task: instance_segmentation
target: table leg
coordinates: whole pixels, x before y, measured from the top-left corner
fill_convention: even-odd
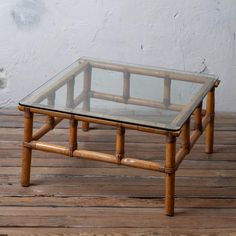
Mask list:
[[[71,119],[70,122],[70,131],[69,142],[70,156],[73,156],[74,149],[75,151],[77,148],[77,129],[78,121],[73,119]]]
[[[51,92],[48,96],[47,101],[48,99],[48,104],[50,107],[54,107],[55,105],[56,94],[54,90],[53,92]]]
[[[200,130],[198,131],[202,132],[202,101],[196,109],[195,108],[194,115],[194,130]]]
[[[166,141],[166,158],[165,162],[166,174],[166,180],[165,199],[165,203],[166,215],[171,216],[175,215],[174,214],[174,204],[175,184],[175,163],[176,143],[176,137],[172,136],[167,136]]]
[[[68,79],[67,86],[67,91],[66,106],[68,108],[74,108],[74,91],[75,79],[74,77],[72,78],[69,80]]]
[[[84,72],[84,86],[85,98],[83,104],[83,109],[86,111],[90,111],[90,98],[91,82],[91,78],[92,70],[91,66],[88,66]],[[84,131],[88,131],[89,129],[89,122],[85,121],[83,121],[82,124],[82,130]]]
[[[209,123],[208,123],[206,127],[205,138],[205,152],[210,154],[211,153],[213,152],[214,133],[214,119],[215,101],[215,88],[213,87],[211,91],[208,92],[207,98],[206,109],[206,113],[211,115],[211,119]]]
[[[118,163],[120,163],[122,158],[124,157],[124,151],[125,135],[125,128],[121,127],[119,127],[117,128],[116,139],[116,157],[118,161]]]
[[[33,124],[33,113],[30,112],[29,109],[25,109],[24,116],[24,144],[23,149],[22,164],[21,183],[22,186],[27,187],[30,185],[30,175],[31,161],[31,157],[32,149],[29,147],[27,147],[27,143],[31,141],[32,140]]]
[[[171,94],[171,80],[169,78],[165,78],[164,81],[164,90],[163,103],[167,106],[171,105],[170,104]]]

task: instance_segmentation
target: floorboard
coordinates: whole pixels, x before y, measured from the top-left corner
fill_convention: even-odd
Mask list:
[[[215,140],[214,154],[210,155],[204,153],[204,137],[200,138],[194,148],[181,165],[176,175],[176,217],[168,217],[164,216],[164,191],[165,179],[162,173],[126,167],[99,162],[66,157],[62,155],[33,151],[31,187],[27,188],[21,187],[19,183],[20,174],[22,137],[23,131],[22,123],[23,119],[22,114],[16,110],[0,109],[0,235],[22,235],[26,236],[43,235],[101,235],[118,236],[131,235],[196,236],[200,235],[209,236],[236,236],[236,113],[221,113],[216,115]],[[164,162],[164,140],[161,136],[129,130],[126,134],[126,156],[155,161]],[[92,124],[92,129],[88,132],[78,131],[79,147],[107,153],[114,153],[115,132],[113,128]],[[42,140],[61,145],[68,145],[68,122],[64,121],[54,130],[47,134]],[[45,118],[39,115],[35,117],[35,130],[41,125]]]

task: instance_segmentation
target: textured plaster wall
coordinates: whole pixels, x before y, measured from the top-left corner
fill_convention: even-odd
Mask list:
[[[111,0],[0,0],[0,107],[9,106],[14,106],[18,100],[34,89],[64,67],[83,55],[157,66],[218,74],[223,83],[217,91],[217,110],[224,111],[236,111],[236,0]]]

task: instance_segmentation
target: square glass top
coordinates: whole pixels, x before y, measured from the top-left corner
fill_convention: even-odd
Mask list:
[[[187,72],[139,65],[135,65],[83,57],[73,63],[19,102],[19,105],[72,114],[124,123],[174,131],[178,131],[213,86],[218,78],[213,75]]]

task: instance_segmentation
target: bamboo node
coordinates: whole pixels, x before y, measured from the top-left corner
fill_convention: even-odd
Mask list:
[[[121,160],[124,158],[124,154],[116,154],[116,158],[118,163],[116,164],[121,164]]]
[[[128,77],[130,74],[127,68],[126,68],[123,73],[124,73],[125,77]]]
[[[23,147],[32,148],[32,147],[31,143],[26,142],[24,141],[22,145]]]
[[[78,122],[74,117],[73,115],[73,119],[72,117],[69,122],[70,122],[70,126],[75,127],[77,127]]]
[[[69,149],[69,156],[72,157],[73,157],[73,152],[76,150],[77,146],[76,148],[77,144],[70,144]]]
[[[215,116],[215,113],[211,113],[209,114],[210,116],[210,120],[213,120]]]
[[[177,169],[175,165],[175,167],[166,167],[165,165],[164,170],[164,172],[168,174],[172,174],[175,173],[176,169]]]
[[[119,125],[117,129],[117,134],[122,135],[126,134],[125,133],[125,128],[120,125]]]
[[[207,116],[208,116],[208,117],[209,121],[208,119],[209,122],[214,120],[215,116],[215,112],[213,113],[206,113],[204,117]]]
[[[221,81],[222,80],[217,79],[215,82],[214,86],[216,89],[219,85]]]
[[[185,143],[181,143],[180,146],[181,149],[183,149],[187,151],[187,155],[190,151],[192,149],[190,148],[190,144]]]
[[[199,132],[202,133],[203,131],[202,123],[198,123],[200,124],[195,124],[195,130],[201,131]]]
[[[168,108],[170,104],[170,102],[169,98],[163,98],[163,102],[166,108]]]
[[[206,112],[206,109],[202,109],[202,111],[201,115],[204,116],[205,116]]]
[[[48,125],[49,123],[49,125],[52,130],[55,126],[55,118],[50,116],[48,116],[48,118],[46,122]]]
[[[89,97],[93,98],[94,94],[94,91],[91,90],[86,93],[88,97]]]
[[[74,120],[75,120],[75,116],[71,114],[70,117],[70,122]]]
[[[28,107],[24,107],[24,118],[25,118],[29,119],[33,117],[33,113],[31,111],[30,113],[30,108]]]
[[[166,136],[166,143],[172,143],[176,142],[176,137],[170,134]]]
[[[164,173],[165,173],[165,167],[159,167],[161,168],[157,171]]]

